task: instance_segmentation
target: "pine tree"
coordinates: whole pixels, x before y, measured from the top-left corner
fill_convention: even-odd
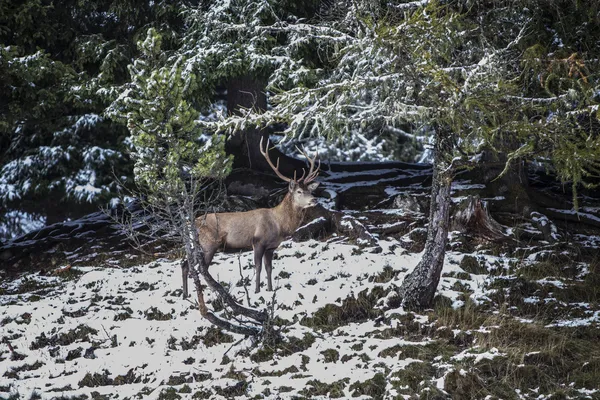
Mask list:
[[[0,159],[0,210],[16,207],[33,212],[42,212],[48,206],[48,213],[68,215],[67,211],[79,208],[94,209],[102,202],[116,199],[120,181],[131,184],[131,162],[128,155],[130,144],[126,128],[106,118],[102,113],[118,93],[117,87],[129,80],[127,65],[135,52],[135,38],[141,28],[157,24],[168,33],[167,37],[172,42],[181,20],[178,15],[183,2],[160,2],[118,1],[108,2],[67,0],[63,2],[28,0],[23,2],[0,1]],[[56,204],[63,204],[59,211]]]
[[[448,225],[451,181],[458,168],[473,167],[483,146],[508,155],[508,165],[525,157],[535,159],[542,153],[550,155],[545,160],[561,179],[571,181],[574,189],[598,169],[597,136],[595,132],[596,84],[590,65],[599,59],[568,49],[560,59],[546,49],[539,53],[538,30],[548,30],[548,8],[563,18],[570,4],[539,0],[539,7],[528,8],[489,4],[472,7],[466,2],[447,3],[434,1],[380,4],[368,2],[333,1],[330,11],[333,17],[311,24],[298,23],[260,28],[285,31],[293,44],[282,51],[285,61],[277,65],[269,80],[273,107],[266,112],[256,113],[249,110],[242,115],[221,121],[221,129],[234,129],[243,124],[265,125],[276,121],[285,123],[288,134],[322,136],[359,134],[370,124],[385,125],[405,136],[407,130],[427,132],[434,140],[434,177],[429,230],[424,259],[399,289],[407,306],[424,307],[431,305],[443,263]],[[326,70],[315,65],[300,51],[307,42],[328,62]],[[596,8],[587,4],[581,8],[575,20],[583,22],[598,15]],[[578,25],[564,26],[564,18],[550,21],[574,37]],[[541,96],[531,93],[541,82],[547,94]]]

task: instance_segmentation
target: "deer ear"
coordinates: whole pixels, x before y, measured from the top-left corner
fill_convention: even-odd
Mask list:
[[[289,189],[290,191],[294,190],[296,186],[296,182],[294,180],[290,180],[289,185]]]
[[[312,182],[314,183],[310,183],[307,188],[308,188],[309,191],[312,192],[315,190],[316,190],[320,183],[318,182]]]

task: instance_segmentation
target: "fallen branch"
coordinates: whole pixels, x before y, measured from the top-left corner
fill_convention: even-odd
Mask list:
[[[200,281],[196,282],[194,274],[199,277],[200,274],[209,287],[218,294],[221,299],[230,307],[233,313],[240,314],[253,319],[258,322],[263,323],[267,320],[268,316],[266,312],[245,307],[239,304],[229,293],[226,289],[211,276],[206,265],[200,265],[199,270],[192,266],[189,270],[197,290],[201,288]],[[185,263],[190,263],[187,259],[182,262]]]
[[[214,325],[222,329],[235,333],[252,336],[256,336],[260,334],[262,330],[258,328],[254,327],[238,325],[222,319],[218,317],[213,313],[208,310],[204,298],[203,290],[198,271],[199,270],[195,267],[190,268],[190,273],[196,289],[200,314],[206,319]]]

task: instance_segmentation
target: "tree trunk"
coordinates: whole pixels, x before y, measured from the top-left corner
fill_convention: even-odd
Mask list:
[[[420,262],[410,274],[406,276],[399,290],[403,306],[409,309],[421,309],[431,306],[440,278],[445,256],[445,250],[448,239],[449,215],[451,201],[450,190],[453,174],[449,164],[446,159],[452,150],[450,138],[446,134],[438,133],[436,138],[433,173],[432,191],[427,239],[425,245],[424,253]]]
[[[249,168],[253,170],[270,173],[273,171],[260,152],[259,144],[262,138],[264,147],[269,138],[269,134],[266,128],[258,128],[252,127],[240,132],[235,133],[229,140],[226,148],[228,153],[234,155],[234,168]],[[267,81],[265,77],[245,75],[229,79],[227,90],[227,103],[228,113],[240,115],[243,109],[251,109],[262,112],[267,109],[266,87]],[[303,161],[287,156],[277,149],[273,148],[268,152],[273,161],[280,157],[280,171],[287,176],[293,176],[295,171],[299,177],[306,166]]]

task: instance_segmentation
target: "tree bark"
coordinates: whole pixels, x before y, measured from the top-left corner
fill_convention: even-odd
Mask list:
[[[234,168],[247,168],[258,171],[269,173],[273,171],[260,152],[259,144],[262,138],[264,146],[269,138],[267,127],[260,128],[252,127],[240,132],[236,132],[228,141],[226,151],[234,156]],[[229,114],[240,115],[244,109],[253,109],[259,112],[264,112],[267,108],[266,88],[267,78],[247,74],[229,79],[227,90],[227,106]],[[303,161],[287,156],[277,149],[273,148],[268,151],[272,160],[280,159],[280,171],[287,176],[293,176],[295,171],[299,177],[306,166]]]
[[[440,278],[445,256],[445,250],[448,239],[449,215],[451,201],[450,190],[453,174],[450,164],[446,159],[452,149],[449,135],[438,132],[436,139],[434,159],[432,190],[428,231],[424,252],[421,260],[415,268],[404,280],[399,290],[403,306],[408,309],[423,309],[431,306]]]

